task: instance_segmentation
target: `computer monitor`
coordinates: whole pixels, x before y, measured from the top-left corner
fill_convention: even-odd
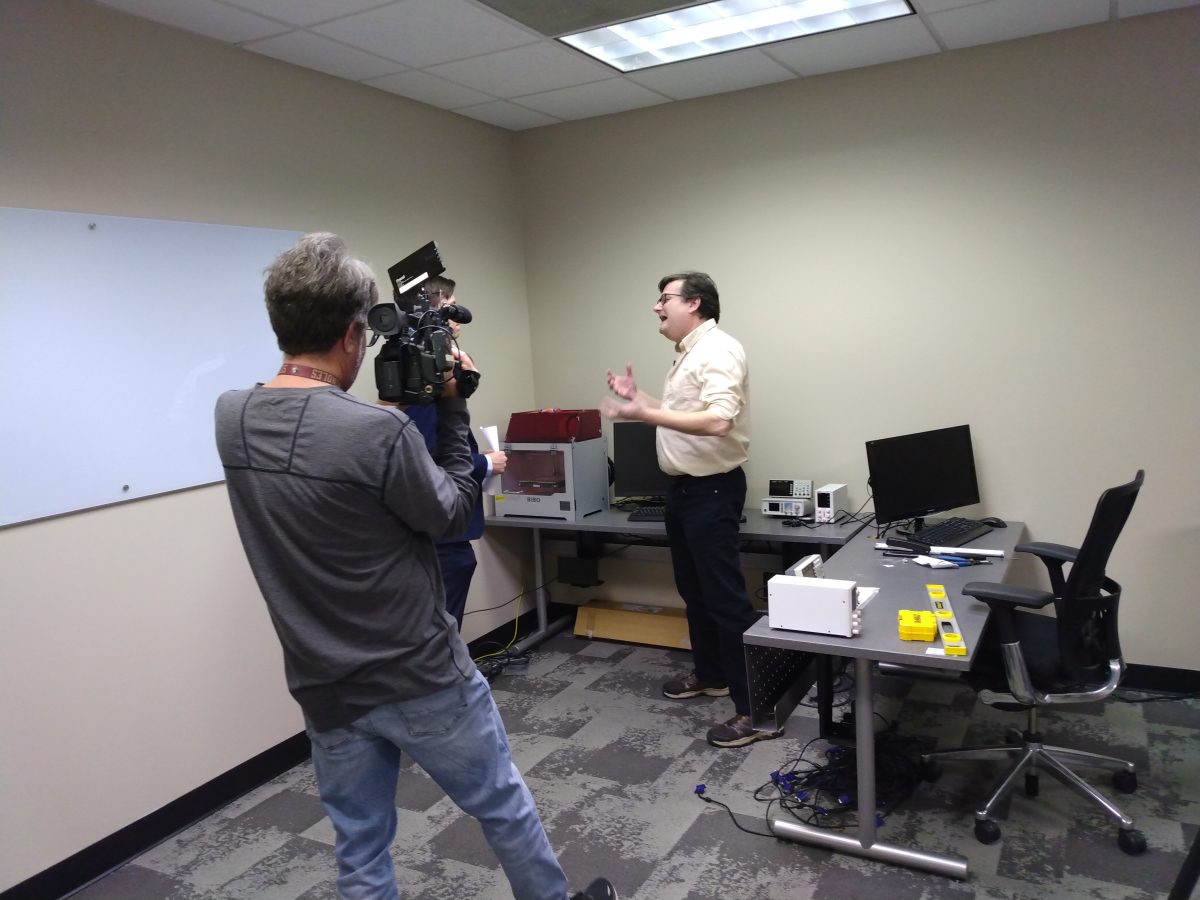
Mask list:
[[[614,474],[613,491],[615,497],[666,497],[670,484],[670,477],[659,468],[656,447],[656,427],[642,422],[627,422],[615,421],[613,425],[613,454]]]
[[[969,426],[964,425],[865,442],[870,482],[876,521],[881,526],[974,504],[980,501]]]

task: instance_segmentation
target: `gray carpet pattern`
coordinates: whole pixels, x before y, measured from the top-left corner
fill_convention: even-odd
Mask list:
[[[666,700],[660,683],[690,669],[689,653],[558,635],[537,649],[528,668],[512,667],[492,684],[518,763],[533,793],[548,833],[573,886],[581,886],[600,874],[612,879],[624,900],[839,900],[843,898],[1023,900],[1148,900],[1166,895],[1200,823],[1200,702],[1107,703],[1041,718],[1048,742],[1109,753],[1133,760],[1140,768],[1138,793],[1113,796],[1137,822],[1151,847],[1143,857],[1128,857],[1117,848],[1115,826],[1051,778],[1042,777],[1040,798],[1016,795],[999,810],[1002,841],[985,847],[973,838],[973,808],[998,776],[1000,763],[950,763],[937,783],[922,783],[879,830],[879,840],[968,858],[971,878],[962,882],[739,831],[724,810],[698,800],[696,785],[730,807],[743,827],[765,832],[764,806],[751,795],[818,734],[814,708],[800,707],[788,721],[785,737],[739,749],[714,749],[704,742],[706,727],[733,714],[729,699]],[[336,900],[333,832],[319,802],[311,764],[304,764],[267,783],[76,893],[77,900]],[[403,897],[424,900],[510,898],[507,884],[476,823],[460,813],[418,767],[405,765],[396,795],[401,820],[392,852]],[[906,734],[930,736],[942,747],[1003,741],[1005,729],[1023,724],[1023,716],[991,710],[956,683],[878,678],[878,711]],[[817,759],[825,745],[817,741],[805,758]]]

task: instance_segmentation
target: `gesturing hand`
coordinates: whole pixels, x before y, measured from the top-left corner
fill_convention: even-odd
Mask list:
[[[631,363],[627,363],[626,375],[617,375],[611,370],[607,370],[607,382],[611,391],[626,400],[632,400],[636,398],[638,391],[637,385],[633,375]]]
[[[645,420],[645,405],[637,399],[623,401],[610,397],[606,397],[601,400],[600,411],[604,417],[612,420],[629,421]]]

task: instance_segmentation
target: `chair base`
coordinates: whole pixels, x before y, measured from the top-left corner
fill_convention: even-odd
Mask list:
[[[1045,745],[1039,735],[1027,731],[1023,733],[1021,743],[938,751],[922,755],[922,762],[926,764],[948,760],[984,760],[1008,757],[1012,762],[991,794],[976,812],[976,836],[982,843],[991,843],[1000,838],[999,827],[992,817],[992,812],[1002,799],[1010,793],[1020,776],[1024,775],[1027,796],[1037,796],[1039,771],[1047,772],[1071,789],[1103,809],[1108,816],[1116,821],[1120,830],[1119,839],[1122,850],[1135,855],[1145,850],[1145,839],[1134,827],[1134,821],[1102,793],[1074,772],[1067,764],[1106,769],[1113,772],[1114,783],[1120,791],[1129,792],[1136,789],[1136,768],[1133,763],[1118,758],[1061,747]]]

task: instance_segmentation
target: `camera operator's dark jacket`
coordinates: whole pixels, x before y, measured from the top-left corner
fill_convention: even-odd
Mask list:
[[[412,419],[422,433],[431,456],[435,454],[436,449],[438,422],[437,406],[431,404],[423,406],[410,406],[405,409],[406,414]],[[460,543],[481,538],[484,531],[484,516],[482,496],[476,503],[473,515],[466,529],[461,533],[446,536],[438,540],[439,544]],[[467,435],[473,464],[472,476],[481,486],[487,475],[487,457],[479,453],[478,445],[473,433],[469,431]]]

